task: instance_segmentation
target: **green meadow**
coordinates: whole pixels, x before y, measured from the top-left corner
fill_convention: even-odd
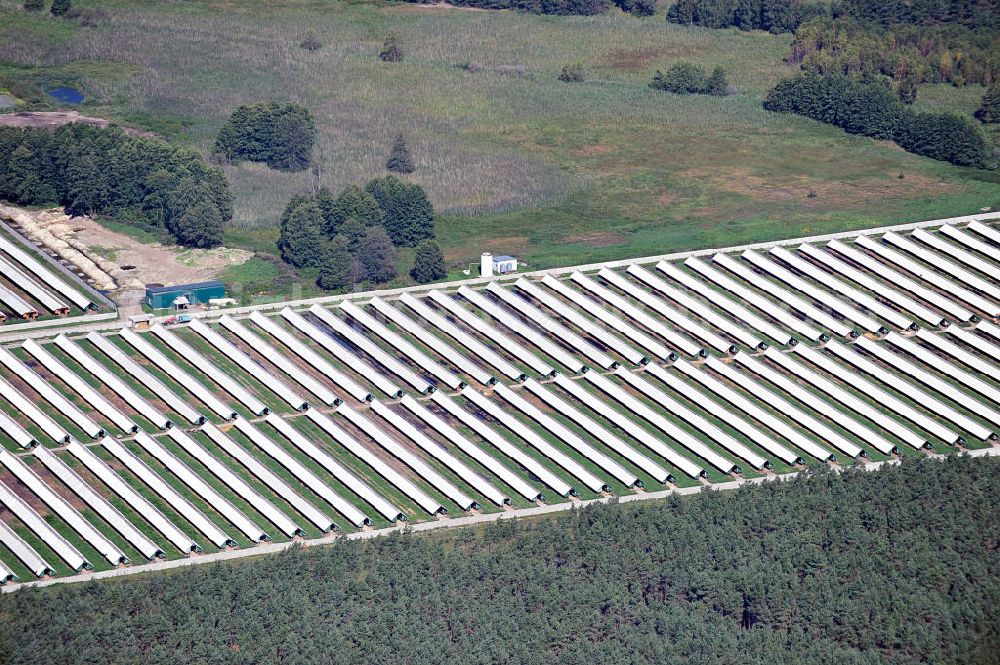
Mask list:
[[[226,243],[270,251],[281,209],[293,193],[324,185],[334,190],[381,175],[392,137],[403,133],[418,166],[410,178],[425,187],[439,212],[438,238],[453,269],[465,266],[483,251],[513,254],[540,268],[782,238],[969,213],[1000,204],[1000,175],[965,169],[908,154],[894,145],[854,136],[814,121],[763,112],[760,101],[774,82],[796,69],[782,61],[792,36],[668,25],[661,15],[641,19],[615,12],[599,17],[553,17],[392,4],[293,0],[80,2],[107,12],[93,28],[20,10],[20,1],[0,0],[0,84],[77,84],[89,97],[81,110],[154,131],[209,153],[216,131],[236,105],[268,99],[300,101],[314,111],[319,131],[314,170],[296,174],[278,173],[260,165],[224,166],[236,198],[236,215]],[[655,71],[683,59],[708,68],[725,67],[734,93],[728,97],[676,96],[646,87]],[[918,106],[971,113],[983,91],[980,87],[924,86]],[[388,34],[397,35],[405,54],[403,63],[382,63],[376,56]],[[556,80],[562,66],[574,63],[584,64],[587,81],[569,84]],[[248,278],[266,281],[267,265],[244,269]],[[323,44],[316,52],[298,46],[310,32]]]

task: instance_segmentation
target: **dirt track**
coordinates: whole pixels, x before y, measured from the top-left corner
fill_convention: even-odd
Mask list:
[[[5,126],[25,128],[48,128],[53,129],[64,124],[77,123],[101,127],[106,127],[110,125],[110,121],[100,118],[85,116],[76,111],[55,111],[51,112],[24,112],[4,114],[0,114],[0,126]],[[123,127],[124,132],[133,136],[156,137],[154,133]]]

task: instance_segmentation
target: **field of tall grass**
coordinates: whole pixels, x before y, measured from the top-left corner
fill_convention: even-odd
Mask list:
[[[44,15],[27,15],[14,0],[0,0],[0,61],[31,67],[37,76],[76,66],[95,112],[169,130],[172,138],[210,151],[215,132],[236,105],[268,99],[300,101],[314,111],[319,131],[315,173],[284,174],[256,165],[225,166],[237,199],[233,238],[268,237],[286,200],[295,192],[325,185],[335,190],[382,174],[391,139],[401,131],[408,141],[418,169],[410,178],[426,188],[440,213],[439,238],[454,266],[475,258],[481,250],[518,254],[536,267],[671,251],[964,213],[1000,203],[1000,179],[909,155],[892,145],[851,136],[809,120],[764,113],[759,103],[770,86],[793,69],[782,61],[791,36],[709,30],[666,24],[662,16],[640,19],[616,13],[598,17],[549,17],[399,5],[292,0],[112,2],[83,1],[106,8],[107,18],[97,28],[79,28]],[[670,95],[645,87],[655,70],[682,59],[726,69],[736,94],[723,98]],[[967,109],[977,90],[928,90],[928,106]],[[381,63],[376,55],[388,34],[397,34],[405,54],[403,63]],[[583,63],[586,82],[570,85],[556,80],[563,64]],[[298,45],[311,32],[324,46],[311,53]]]

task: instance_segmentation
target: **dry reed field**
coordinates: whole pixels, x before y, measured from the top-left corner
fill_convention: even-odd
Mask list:
[[[229,242],[267,244],[284,203],[293,193],[323,184],[335,190],[382,174],[392,136],[405,134],[418,167],[410,178],[425,187],[439,212],[438,234],[448,260],[457,267],[486,250],[516,254],[538,268],[957,215],[1000,203],[1000,180],[993,174],[962,169],[907,154],[890,144],[853,136],[808,120],[775,115],[760,109],[768,88],[794,68],[782,62],[792,36],[708,30],[666,24],[661,15],[642,20],[615,12],[601,17],[549,17],[384,4],[324,2],[80,2],[108,12],[98,27],[87,28],[19,10],[20,2],[0,0],[0,61],[3,72],[79,82],[89,95],[88,110],[156,129],[208,152],[217,129],[236,105],[263,100],[295,100],[314,111],[319,132],[315,173],[286,174],[247,164],[226,168],[236,196],[236,218]],[[669,95],[645,86],[654,72],[682,59],[707,67],[724,66],[736,94],[723,98]],[[929,90],[928,105],[964,110],[979,88]],[[405,54],[403,63],[381,63],[376,55],[388,34],[397,34]],[[583,63],[588,80],[575,85],[556,80],[563,64]],[[311,53],[298,45],[311,32],[324,46]]]

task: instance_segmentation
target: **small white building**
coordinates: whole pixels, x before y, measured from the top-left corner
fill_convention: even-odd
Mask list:
[[[494,275],[501,275],[509,273],[516,272],[518,268],[518,260],[514,257],[508,255],[494,256],[488,252],[483,252],[481,256],[481,264],[480,269],[482,277],[490,277]]]

